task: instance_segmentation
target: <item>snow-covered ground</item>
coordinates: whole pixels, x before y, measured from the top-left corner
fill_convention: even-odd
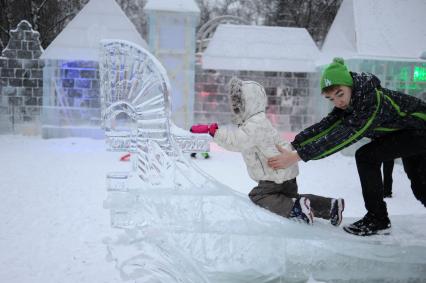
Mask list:
[[[106,196],[105,183],[105,173],[112,171],[126,171],[130,164],[118,161],[122,153],[107,152],[104,141],[100,140],[71,138],[65,139],[43,140],[38,137],[10,136],[0,136],[0,191],[2,198],[0,209],[0,282],[16,283],[99,282],[122,282],[114,264],[106,261],[106,250],[103,240],[107,237],[112,237],[118,232],[110,227],[109,212],[101,207]],[[300,164],[300,175],[298,179],[300,192],[345,198],[347,205],[344,216],[361,217],[365,212],[354,159],[340,154],[336,154],[326,159]],[[248,193],[255,184],[248,176],[241,156],[236,153],[227,152],[212,144],[211,158],[206,160],[198,157],[195,162],[210,175],[238,191]],[[426,210],[412,195],[409,183],[401,165],[397,163],[394,170],[394,198],[387,200],[390,217],[396,215],[426,215]]]

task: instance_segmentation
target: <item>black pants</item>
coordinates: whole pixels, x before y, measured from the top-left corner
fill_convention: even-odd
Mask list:
[[[391,160],[383,162],[383,183],[384,195],[392,195],[392,186],[393,180],[392,176],[394,165],[394,160]]]
[[[382,162],[390,161],[396,158],[402,158],[404,169],[411,182],[411,188],[415,196],[422,204],[426,206],[426,133],[421,131],[414,131],[405,130],[392,133],[378,139],[374,140],[358,149],[355,155],[356,159],[357,167],[360,179],[365,206],[368,212],[379,218],[383,217],[387,217],[387,210],[385,202],[383,200],[383,186],[380,169]]]

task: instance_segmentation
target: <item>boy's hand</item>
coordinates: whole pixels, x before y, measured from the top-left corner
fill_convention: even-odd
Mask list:
[[[213,138],[215,134],[217,129],[218,129],[218,125],[217,123],[213,123],[209,125],[205,124],[200,124],[191,126],[190,131],[190,132],[195,133],[209,133]]]
[[[281,154],[270,158],[268,160],[268,166],[269,166],[274,169],[283,169],[287,168],[301,160],[300,156],[298,155],[297,151],[290,151],[278,145],[276,145],[276,146],[278,150]]]

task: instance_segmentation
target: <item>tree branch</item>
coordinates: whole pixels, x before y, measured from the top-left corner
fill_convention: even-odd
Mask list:
[[[7,30],[1,25],[0,26],[0,30],[4,32],[5,33],[10,37],[10,32]]]
[[[48,0],[44,0],[40,5],[37,9],[36,7],[36,12],[38,13],[43,7]]]
[[[318,18],[319,18],[324,15],[328,10],[329,12],[329,9],[331,6],[336,4],[338,2],[335,0],[331,1],[327,1],[327,3],[325,7],[320,11],[319,10]]]
[[[69,17],[73,15],[75,15],[75,13],[71,13],[64,16],[64,17],[56,22],[51,26],[47,29],[46,30],[45,32],[49,32],[55,28]]]
[[[295,6],[295,2],[294,1],[290,3],[289,2],[288,8],[296,26],[301,26],[300,17],[299,13],[296,11],[300,11],[300,7],[303,5],[303,1],[300,1],[299,5],[300,6],[296,8]]]

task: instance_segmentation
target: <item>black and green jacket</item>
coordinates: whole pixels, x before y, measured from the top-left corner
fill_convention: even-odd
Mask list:
[[[426,135],[426,103],[418,98],[384,88],[381,87],[380,81],[376,76],[366,73],[351,73],[353,80],[352,94],[349,107],[344,110],[335,107],[328,115],[319,122],[307,128],[298,134],[292,144],[297,151],[302,160],[306,161],[311,160],[320,159],[339,151],[365,137],[374,139],[399,130],[405,129],[415,130],[421,135]]]

